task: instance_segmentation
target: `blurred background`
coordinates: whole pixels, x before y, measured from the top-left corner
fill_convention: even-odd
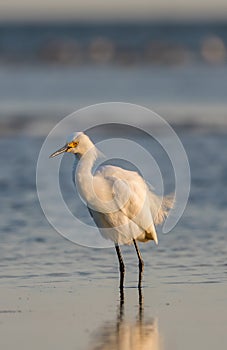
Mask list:
[[[227,174],[226,158],[227,136],[227,2],[220,0],[215,2],[199,1],[182,2],[177,0],[167,1],[123,1],[107,2],[103,0],[91,1],[77,1],[65,0],[64,4],[51,0],[32,3],[26,0],[0,2],[0,156],[1,164],[0,183],[1,197],[4,204],[0,213],[1,230],[7,246],[2,245],[2,259],[18,253],[18,244],[26,242],[44,242],[51,237],[57,239],[44,217],[38,203],[35,180],[36,163],[42,143],[56,122],[79,108],[96,103],[111,101],[131,102],[151,108],[167,120],[177,132],[186,150],[190,164],[192,177],[190,203],[181,221],[174,230],[184,237],[201,237],[206,246],[208,232],[213,244],[221,243],[227,228],[225,213],[227,203],[225,193]],[[170,174],[169,163],[161,150],[156,149],[156,145],[142,140],[136,140],[154,153],[169,191],[173,188],[174,174]],[[64,198],[76,208],[78,204],[74,197],[71,181],[72,158],[67,156],[63,163],[63,182],[66,193]],[[148,118],[142,121],[144,127],[153,128]],[[99,116],[99,123],[108,121],[107,116]],[[84,207],[80,210],[82,216],[87,212]],[[64,129],[61,141],[66,137]],[[105,138],[107,133],[103,132],[101,138]],[[212,235],[216,231],[215,242]],[[218,231],[221,239],[217,240]]]
[[[221,243],[227,228],[225,213],[227,203],[224,191],[227,179],[226,153],[227,141],[227,5],[225,0],[181,2],[177,0],[167,1],[123,1],[107,2],[103,0],[91,1],[77,1],[65,0],[64,4],[51,0],[36,2],[10,0],[0,3],[0,154],[1,165],[0,182],[1,197],[4,204],[0,213],[1,228],[6,244],[1,255],[2,259],[14,255],[19,243],[43,242],[49,237],[57,239],[44,217],[38,203],[35,180],[36,163],[42,142],[56,123],[69,113],[91,104],[110,101],[120,101],[140,104],[157,112],[167,120],[177,132],[188,154],[192,178],[190,203],[182,219],[173,232],[195,239],[192,230],[206,246],[208,232],[213,244]],[[66,189],[65,199],[76,205],[71,184],[71,173],[72,157],[67,157],[63,171],[63,181]],[[171,186],[175,176],[170,175],[169,164],[163,154],[152,145],[147,145],[157,157],[165,182]],[[152,128],[149,119],[144,121],[144,127]],[[106,115],[99,117],[99,122],[108,122]],[[63,130],[62,141],[67,137]],[[82,216],[87,211],[83,207]],[[215,242],[212,235],[216,231]],[[218,231],[221,239],[217,240]]]
[[[152,108],[172,123],[180,124],[221,126],[226,124],[227,59],[227,3],[223,0],[218,0],[214,3],[205,0],[185,2],[177,0],[169,1],[123,1],[108,2],[101,0],[84,2],[67,0],[63,4],[52,0],[40,1],[35,4],[25,0],[0,2],[0,135],[15,132],[22,132],[45,135],[58,119],[80,107],[95,103],[109,101],[122,101],[136,103]]]

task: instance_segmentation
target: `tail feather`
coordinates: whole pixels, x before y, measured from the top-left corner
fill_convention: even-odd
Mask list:
[[[162,223],[168,215],[171,208],[173,208],[175,201],[175,196],[176,195],[172,194],[162,197],[156,195],[152,192],[151,191],[149,192],[150,198],[150,203],[151,211],[155,226],[156,225],[158,225]]]

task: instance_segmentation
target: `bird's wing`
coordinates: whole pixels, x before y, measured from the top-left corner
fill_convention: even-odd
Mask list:
[[[106,222],[112,227],[121,227],[124,232],[125,226],[130,230],[132,235],[131,239],[141,235],[142,232],[146,232],[150,234],[150,239],[154,239],[157,243],[157,238],[149,202],[150,199],[149,194],[149,190],[145,182],[138,173],[122,169],[122,168],[111,166],[104,166],[95,174],[94,181],[94,187],[99,191],[101,183],[105,184],[107,190],[108,187],[109,197],[115,203],[116,210],[111,212],[102,212],[103,220]]]

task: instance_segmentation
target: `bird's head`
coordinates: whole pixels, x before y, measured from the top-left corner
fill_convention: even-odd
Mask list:
[[[52,154],[51,153],[50,158],[52,158],[56,156],[66,152],[68,153],[72,153],[81,155],[85,154],[88,150],[95,146],[94,145],[87,135],[86,135],[82,132],[74,132],[74,133],[70,135],[67,139],[66,144],[61,148],[56,151]]]

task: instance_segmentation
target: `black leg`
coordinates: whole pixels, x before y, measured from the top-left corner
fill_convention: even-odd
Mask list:
[[[142,259],[141,254],[136,241],[134,238],[133,241],[137,254],[139,261],[139,277],[138,288],[141,288],[142,282],[142,277],[144,269],[144,263]]]
[[[122,256],[119,245],[117,244],[115,244],[115,247],[117,254],[119,262],[120,276],[120,290],[122,291],[124,287],[124,280],[125,268]]]

